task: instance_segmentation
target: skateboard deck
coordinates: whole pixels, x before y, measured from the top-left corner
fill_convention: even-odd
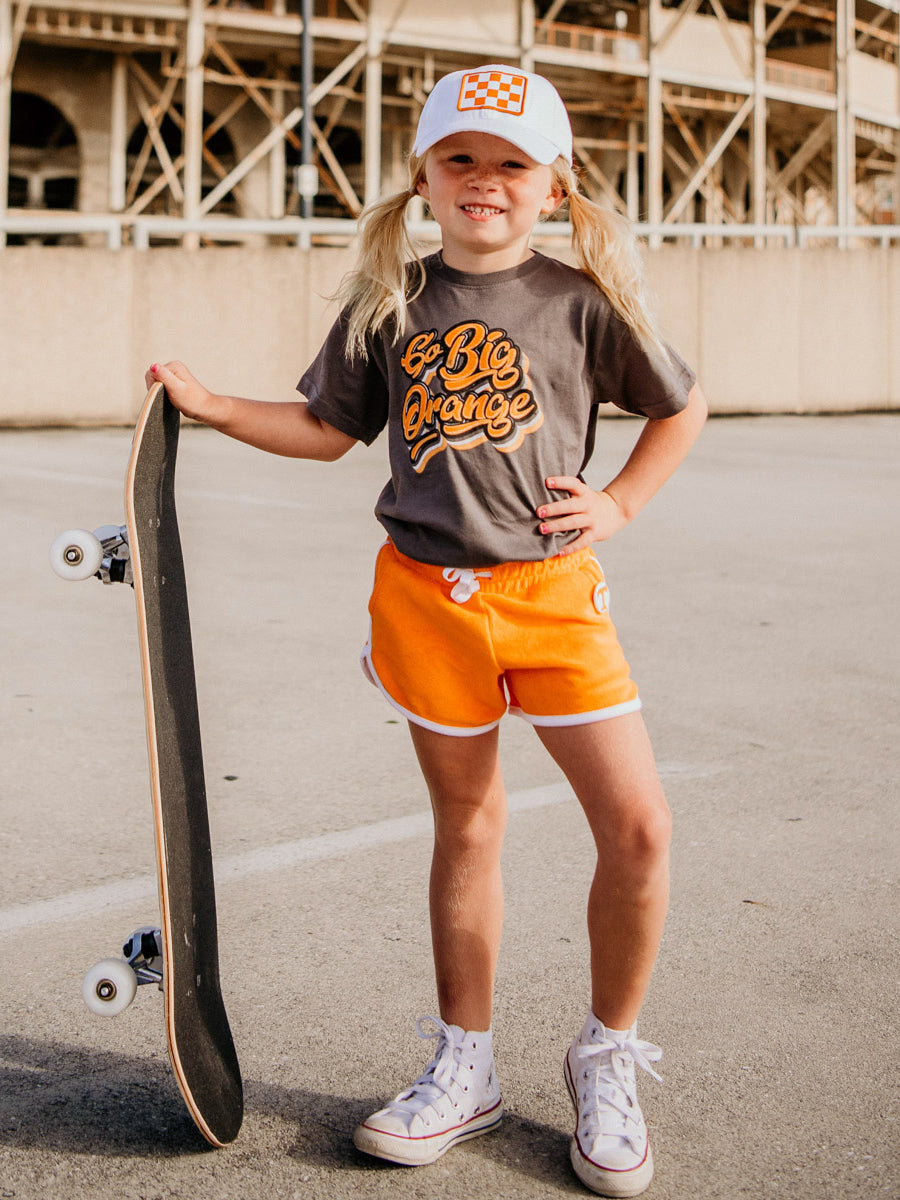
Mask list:
[[[160,928],[138,930],[124,947],[129,962],[105,959],[85,981],[84,998],[95,1011],[103,1011],[104,1001],[124,1008],[136,989],[115,962],[142,982],[159,981],[163,991],[168,1052],[185,1103],[200,1132],[212,1145],[222,1146],[235,1139],[243,1118],[241,1074],[220,988],[214,879],[187,595],[174,492],[180,417],[159,383],[149,390],[136,426],[126,478],[126,525],[110,555],[114,526],[96,530],[105,555],[96,573],[106,581],[132,577],[137,610],[160,902]],[[74,563],[84,546],[69,536],[67,548],[56,555],[81,572],[70,577],[82,579],[92,562]]]

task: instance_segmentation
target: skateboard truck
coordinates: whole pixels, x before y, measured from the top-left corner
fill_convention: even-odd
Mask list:
[[[154,983],[162,987],[162,944],[160,928],[143,927],[132,934],[123,946],[123,954],[134,971],[139,985]]]
[[[133,574],[126,526],[106,525],[91,532],[77,529],[65,531],[57,537],[51,545],[50,558],[52,568],[59,576],[67,580],[80,580],[95,576],[105,584],[122,582],[133,586]]]
[[[97,1015],[116,1016],[132,1003],[138,986],[155,983],[161,990],[163,981],[161,931],[149,925],[134,931],[123,945],[123,958],[107,958],[98,963],[87,972],[82,985],[82,996],[89,1009]]]

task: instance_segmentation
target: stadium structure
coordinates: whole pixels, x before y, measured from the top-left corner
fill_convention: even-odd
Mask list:
[[[900,240],[900,0],[643,0],[204,0],[0,0],[0,243],[103,245],[310,244],[349,238],[364,203],[404,184],[412,129],[434,81],[448,71],[499,61],[540,71],[556,83],[572,115],[577,156],[587,192],[625,213],[651,243],[852,246]],[[416,226],[427,235],[427,212],[420,211]]]

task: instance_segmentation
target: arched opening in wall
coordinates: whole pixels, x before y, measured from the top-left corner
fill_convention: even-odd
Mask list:
[[[184,126],[183,111],[180,105],[173,105],[151,131],[142,119],[133,130],[126,147],[127,177],[126,208],[130,212],[158,215],[183,216],[183,202],[181,196],[184,174]],[[201,195],[205,198],[236,165],[237,158],[231,137],[212,114],[203,111],[203,154],[201,184]],[[219,200],[210,212],[235,216],[241,209],[239,185]]]
[[[73,127],[56,106],[38,94],[13,90],[11,103],[8,202],[10,208],[45,210],[76,210],[78,202],[80,156],[77,136]],[[44,237],[37,240],[44,244],[57,243],[60,238]],[[22,244],[24,237],[9,236],[9,244]]]
[[[351,125],[337,125],[328,133],[327,141],[344,179],[339,179],[320,153],[316,153],[316,163],[319,173],[319,191],[314,200],[313,216],[327,218],[347,218],[356,216],[351,203],[352,197],[346,194],[347,186],[358,199],[364,192],[362,142],[359,130]],[[291,214],[300,213],[300,202],[296,187],[296,168],[300,162],[300,152],[288,140],[286,146],[287,180],[286,211]]]

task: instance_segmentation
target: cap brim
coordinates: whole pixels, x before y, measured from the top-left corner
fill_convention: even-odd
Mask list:
[[[469,132],[484,133],[501,138],[513,144],[535,161],[543,165],[550,165],[560,156],[567,157],[556,145],[533,130],[523,130],[517,118],[489,110],[482,110],[475,112],[460,113],[457,118],[446,123],[438,134],[430,137],[420,129],[412,152],[421,157],[430,149],[446,138],[458,133]]]

